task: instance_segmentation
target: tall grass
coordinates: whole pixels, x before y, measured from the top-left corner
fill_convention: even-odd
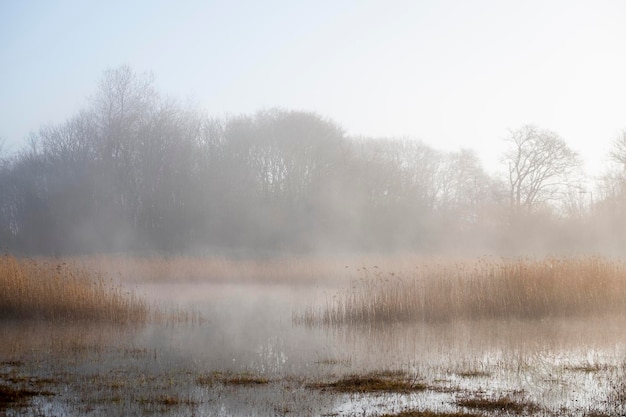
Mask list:
[[[403,267],[421,262],[423,258],[410,255],[350,255],[322,256],[318,255],[258,258],[230,258],[226,256],[216,255],[206,256],[164,255],[137,256],[130,255],[95,255],[66,259],[112,278],[122,277],[125,282],[157,283],[195,282],[212,283],[237,283],[303,285],[308,286],[318,284],[344,284],[350,280],[346,269],[348,265],[378,264],[384,267]]]
[[[72,321],[93,321],[113,323],[136,323],[146,321],[151,313],[145,301],[100,276],[74,264],[43,259],[18,259],[9,255],[0,257],[0,320],[27,320]]]
[[[351,324],[414,321],[436,322],[461,319],[506,318],[539,319],[550,317],[586,315],[613,312],[626,312],[626,267],[624,263],[597,257],[580,257],[576,258],[562,258],[503,260],[480,260],[469,263],[439,264],[419,267],[409,276],[384,273],[376,267],[370,269],[360,268],[360,278],[354,279],[350,288],[339,293],[320,308],[311,308],[304,312],[295,315],[295,321],[307,324]]]
[[[87,268],[111,277],[121,276],[127,281],[158,283],[193,282],[214,282],[271,284],[310,284],[322,281],[333,281],[345,275],[343,269],[346,260],[297,257],[261,259],[230,259],[226,257],[158,256],[97,255],[70,259]]]

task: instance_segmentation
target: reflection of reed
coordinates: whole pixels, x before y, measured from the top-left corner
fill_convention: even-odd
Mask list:
[[[31,361],[31,356],[36,357],[40,355],[49,359],[67,356],[76,360],[84,356],[88,356],[94,354],[104,354],[113,346],[120,346],[136,332],[135,326],[123,327],[113,324],[81,323],[60,323],[52,324],[48,323],[26,322],[14,323],[6,322],[0,324],[0,334],[2,334],[2,343],[0,343],[0,360],[18,359]]]
[[[361,277],[353,281],[352,286],[327,302],[323,309],[311,309],[295,317],[295,321],[309,325],[322,324],[330,325],[416,321],[439,322],[460,319],[494,319],[503,318],[542,319],[548,317],[579,316],[609,312],[623,312],[626,305],[626,268],[623,263],[595,257],[553,258],[542,260],[521,259],[512,261],[493,261],[481,260],[472,263],[442,264],[420,267],[410,277],[385,274],[375,267],[371,271],[365,268],[360,269]]]
[[[603,363],[608,360],[615,361],[626,353],[626,335],[620,331],[626,323],[626,317],[596,317],[594,318],[572,319],[565,318],[540,321],[510,320],[487,320],[457,321],[436,324],[418,323],[377,324],[358,326],[332,326],[325,329],[331,337],[336,350],[350,356],[351,364],[369,364],[377,369],[392,366],[399,363],[413,363],[417,366],[451,368],[454,373],[482,372],[491,373],[494,369],[503,367],[522,372],[531,369],[542,368],[541,363],[547,361],[552,365],[565,366],[578,365],[588,359],[589,352],[594,352],[592,363]]]
[[[626,337],[621,331],[626,323],[626,316],[571,319],[567,318],[540,320],[474,320],[433,323],[413,322],[389,324],[378,323],[369,325],[320,327],[332,335],[335,349],[350,358],[352,366],[364,372],[381,369],[402,369],[421,376],[436,391],[466,394],[484,391],[488,398],[500,398],[510,393],[525,393],[524,398],[555,411],[555,415],[560,415],[573,404],[593,410],[603,410],[606,405],[603,399],[610,395],[619,400],[616,385],[608,381],[621,381],[623,377]],[[334,373],[340,373],[342,368],[333,368]]]

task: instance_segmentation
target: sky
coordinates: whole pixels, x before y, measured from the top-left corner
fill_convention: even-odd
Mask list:
[[[138,73],[153,72],[157,89],[164,94],[198,106],[212,116],[236,115],[273,107],[312,111],[337,122],[351,135],[416,139],[441,150],[474,149],[490,172],[498,171],[509,131],[530,123],[557,133],[584,159],[589,175],[599,175],[603,170],[611,144],[626,127],[626,2],[619,0],[539,0],[517,1],[504,0],[270,1],[55,0],[0,0],[0,137],[11,152],[25,145],[27,136],[44,125],[62,123],[86,106],[105,70],[127,64]]]

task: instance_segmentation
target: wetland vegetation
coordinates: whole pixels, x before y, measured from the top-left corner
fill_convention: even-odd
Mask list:
[[[317,257],[263,261],[177,258],[114,258],[118,262],[106,262],[104,257],[64,259],[3,257],[2,282],[11,283],[11,292],[4,293],[3,305],[22,306],[4,310],[0,327],[4,343],[0,347],[0,414],[9,416],[28,415],[178,415],[409,416],[445,416],[556,415],[615,416],[626,410],[626,338],[621,330],[626,323],[623,298],[626,277],[622,262],[594,257],[445,262],[409,256],[375,256],[325,260]],[[169,283],[164,276],[148,273],[171,263],[169,270],[186,264],[189,281],[177,275]],[[158,320],[158,313],[170,309],[204,316],[204,320]],[[454,314],[442,317],[405,309],[411,304],[444,312],[446,303],[458,303]],[[519,313],[520,301],[552,308],[533,315]],[[72,300],[71,295],[78,295],[80,308],[58,309],[54,299]],[[34,284],[50,280],[49,290],[27,295]],[[354,316],[351,311],[374,309],[377,314]],[[343,319],[324,320],[342,307]],[[259,268],[261,278],[255,281],[253,269]],[[20,298],[8,305],[7,294]],[[37,314],[27,315],[30,302]],[[399,314],[387,306],[397,306]]]
[[[624,57],[616,28],[625,27],[618,13],[578,5],[512,10],[420,2],[325,5],[322,15],[296,7],[228,7],[224,5],[136,5],[114,12],[101,1],[97,12],[73,6],[58,15],[54,7],[4,7],[17,49],[2,56],[38,58],[27,70],[21,59],[13,59],[19,72],[5,78],[16,93],[4,109],[33,109],[50,102],[55,111],[6,122],[30,123],[38,118],[55,121],[31,130],[20,149],[7,148],[0,136],[0,250],[7,252],[0,259],[0,416],[255,416],[376,417],[625,416],[626,406],[626,130],[613,123],[625,114],[623,95],[606,80],[612,70],[623,81],[619,62],[602,61],[603,57]],[[237,112],[237,91],[243,91],[246,112],[257,103],[297,103],[298,110],[270,107],[247,113],[209,115],[193,97],[183,101],[159,91],[154,76],[124,65],[106,70],[81,107],[69,92],[82,91],[92,69],[67,64],[70,50],[79,51],[82,65],[95,55],[100,66],[110,51],[119,51],[127,61],[149,65],[152,56],[165,57],[171,70],[179,63],[185,74],[169,71],[163,85],[175,87],[197,68],[210,68],[197,86]],[[313,109],[329,98],[341,121],[307,110],[307,79],[314,85]],[[93,49],[62,37],[81,28],[77,41],[104,28]],[[584,149],[605,152],[605,167],[582,153]],[[62,47],[58,53],[33,54],[41,45]],[[262,98],[250,96],[259,69]],[[71,102],[76,113],[62,120],[59,112]],[[341,78],[334,78],[332,60],[342,62]],[[158,29],[156,38],[142,28],[146,23]],[[191,55],[179,55],[189,44],[198,47]],[[563,57],[566,71],[550,70]],[[396,116],[409,123],[406,138]],[[470,8],[490,22],[471,19]],[[53,84],[61,73],[73,82]],[[548,93],[532,88],[534,78]],[[133,43],[134,30],[144,39]]]
[[[613,165],[598,179],[584,175],[581,157],[556,132],[528,124],[509,131],[501,158],[503,172],[487,172],[474,150],[442,151],[417,140],[349,136],[339,124],[315,113],[272,108],[251,114],[216,118],[162,97],[150,76],[125,66],[107,70],[85,109],[63,123],[41,127],[21,151],[11,155],[0,152],[0,242],[8,254],[0,259],[0,416],[162,415],[167,416],[440,416],[569,415],[593,417],[626,415],[626,267],[622,258],[626,244],[626,131],[616,138],[608,156]]]
[[[296,317],[296,321],[311,325],[316,323],[335,325],[373,323],[392,323],[404,321],[418,321],[435,322],[456,320],[503,319],[520,319],[539,320],[558,316],[572,317],[598,314],[626,312],[626,265],[621,262],[598,257],[578,257],[574,258],[519,259],[511,260],[480,259],[470,262],[441,262],[430,265],[420,265],[408,273],[384,272],[377,266],[370,268],[362,267],[357,272],[361,274],[352,281],[351,286],[334,297],[320,310],[311,309]]]
[[[61,260],[49,259],[19,259],[13,256],[5,255],[0,258],[0,320],[6,321],[15,320],[33,320],[57,322],[62,321],[87,321],[117,323],[138,323],[147,321],[151,313],[148,304],[132,292],[106,279],[100,274]]]

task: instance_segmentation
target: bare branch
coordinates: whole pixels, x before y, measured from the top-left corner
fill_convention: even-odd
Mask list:
[[[614,140],[612,149],[610,152],[610,157],[612,161],[617,163],[621,165],[624,170],[626,170],[626,130],[623,130],[620,137]]]
[[[569,174],[578,169],[581,165],[578,155],[555,133],[547,130],[541,130],[532,125],[526,125],[510,133],[510,137],[505,139],[513,145],[503,156],[503,162],[508,165],[510,202],[512,208],[518,215],[522,207],[530,211],[537,205],[554,199],[560,189],[567,185]]]

